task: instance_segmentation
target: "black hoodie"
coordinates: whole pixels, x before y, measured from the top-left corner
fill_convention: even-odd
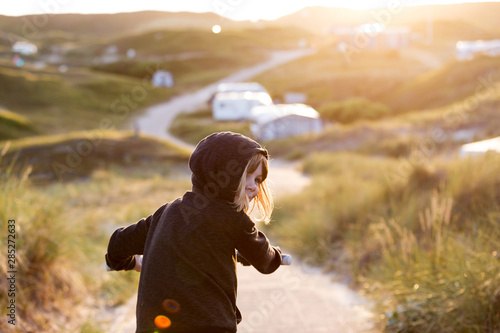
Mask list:
[[[166,331],[171,332],[236,332],[236,325],[241,319],[236,303],[237,280],[236,271],[236,249],[259,271],[266,274],[271,273],[279,267],[282,253],[271,245],[265,235],[256,229],[254,224],[244,212],[237,212],[232,203],[245,166],[253,155],[260,153],[268,157],[267,151],[256,142],[242,135],[230,132],[214,133],[199,142],[189,161],[192,177],[193,189],[176,200],[161,207],[152,215],[128,227],[116,230],[111,237],[106,258],[108,265],[115,270],[132,269],[135,264],[133,254],[144,254],[139,286],[137,310],[137,333],[159,331],[154,322],[157,316],[163,315],[169,318],[172,324]]]

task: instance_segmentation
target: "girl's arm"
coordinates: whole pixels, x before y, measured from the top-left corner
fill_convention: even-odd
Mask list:
[[[129,226],[120,228],[115,231],[110,238],[107,250],[107,254],[105,255],[106,263],[112,270],[129,270],[136,269],[141,265],[137,261],[135,255],[142,255],[151,223],[159,218],[168,204],[165,204],[152,215]]]
[[[243,229],[238,240],[237,249],[248,263],[255,267],[260,273],[269,274],[275,271],[281,264],[281,249],[272,246],[266,236],[256,228],[254,223],[249,219],[243,222],[244,225]]]

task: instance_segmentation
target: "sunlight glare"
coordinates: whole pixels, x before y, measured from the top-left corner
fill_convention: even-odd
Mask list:
[[[222,30],[220,25],[214,25],[212,28],[212,32],[215,34],[217,34],[221,32],[221,30]]]

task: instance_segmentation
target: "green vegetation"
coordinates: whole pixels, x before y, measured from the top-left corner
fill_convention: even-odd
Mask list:
[[[384,103],[383,98],[389,95],[400,86],[406,82],[411,81],[426,70],[420,63],[395,51],[385,51],[365,50],[349,59],[344,56],[332,46],[320,49],[314,54],[271,70],[256,77],[255,80],[265,86],[274,98],[282,98],[286,92],[299,92],[307,94],[307,103],[318,110],[322,105],[334,102],[340,102],[352,98],[363,98],[369,101]]]
[[[117,274],[105,272],[103,266],[105,250],[110,234],[115,228],[133,223],[150,214],[166,201],[171,200],[184,192],[190,180],[185,170],[188,156],[156,140],[138,139],[142,146],[138,147],[134,140],[117,134],[112,140],[109,134],[87,159],[98,159],[99,151],[105,147],[109,155],[105,164],[101,164],[82,182],[54,182],[41,186],[36,186],[29,180],[39,164],[25,167],[21,173],[9,164],[4,164],[0,178],[2,190],[0,194],[0,227],[6,231],[9,218],[16,220],[16,298],[18,331],[61,331],[88,332],[90,328],[106,333],[105,321],[113,319],[102,316],[103,323],[96,321],[92,313],[83,310],[91,304],[95,311],[105,315],[107,307],[121,304],[130,298],[136,291],[139,275],[133,272]],[[52,143],[35,147],[40,152],[37,156],[52,161],[59,150]],[[124,166],[119,157],[127,146],[132,155],[150,156],[147,164],[133,160]],[[9,158],[8,147],[4,146],[1,160],[2,164]],[[12,150],[22,151],[21,156],[25,156],[27,148],[12,146]],[[1,279],[0,288],[7,291],[7,279]],[[0,245],[7,250],[7,237],[2,237]],[[63,148],[72,143],[62,140],[57,146]],[[0,324],[0,330],[7,330],[5,319]],[[2,307],[0,314],[5,318],[7,309]],[[3,264],[0,268],[2,275],[7,275]],[[88,137],[82,136],[80,142],[86,141]]]
[[[203,138],[212,133],[222,131],[234,131],[249,136],[250,134],[248,122],[229,121],[221,122],[215,122],[213,119],[211,110],[207,109],[189,113],[181,113],[175,118],[169,131],[174,135],[194,145],[198,143]]]
[[[152,31],[121,37],[103,44],[97,44],[100,46],[96,50],[96,55],[102,53],[104,48],[112,44],[117,47],[117,52],[124,55],[128,49],[136,49],[139,57],[156,55],[157,56],[184,54],[192,55],[201,52],[218,55],[230,53],[231,56],[237,58],[239,54],[250,53],[251,56],[256,50],[264,50],[297,48],[299,39],[312,36],[311,33],[295,28],[277,28],[255,29],[237,29],[225,30],[219,34],[212,33],[209,29],[199,30],[164,30]]]
[[[0,67],[0,84],[3,88],[0,92],[0,98],[4,107],[21,115],[28,119],[36,131],[42,133],[65,133],[76,130],[110,129],[122,126],[128,122],[132,122],[132,116],[142,107],[149,104],[158,102],[172,95],[172,91],[162,88],[153,87],[149,82],[115,75],[99,74],[83,69],[71,69],[64,73],[59,72],[56,68],[47,68],[42,70],[33,68]],[[17,129],[12,128],[12,139],[25,133],[16,133]]]
[[[340,102],[334,102],[323,104],[318,111],[319,111],[321,118],[328,121],[337,122],[344,124],[348,124],[360,120],[377,120],[386,117],[390,112],[387,106],[386,106],[381,103],[374,103],[362,98],[355,98]]]
[[[3,140],[13,138],[18,138],[29,135],[32,135],[36,133],[33,127],[33,124],[30,123],[28,119],[18,114],[0,108],[0,141]]]
[[[19,175],[26,166],[32,166],[29,175],[33,181],[41,182],[64,181],[90,176],[94,170],[112,165],[139,166],[154,162],[163,162],[176,163],[187,160],[189,153],[178,149],[163,141],[146,137],[135,137],[131,132],[101,131],[90,131],[50,136],[40,136],[18,140],[11,146],[9,141],[4,146],[6,153],[0,163],[2,170],[7,169],[11,172]]]
[[[280,201],[281,209],[276,210],[274,226],[270,229],[288,249],[292,249],[308,261],[324,264],[344,275],[376,301],[381,314],[381,321],[387,332],[491,332],[500,329],[500,227],[498,220],[500,213],[500,186],[497,175],[500,164],[500,157],[494,154],[474,159],[437,161],[419,164],[409,161],[376,158],[349,153],[327,154],[313,154],[306,162],[305,171],[313,175],[313,184],[302,193]]]
[[[135,61],[127,60],[119,61],[109,64],[92,66],[97,71],[106,72],[135,77],[138,79],[151,78],[151,69],[158,70],[166,70],[172,73],[175,83],[175,91],[179,92],[180,90],[187,91],[203,87],[224,77],[232,73],[245,66],[250,66],[259,61],[265,60],[265,54],[262,52],[253,52],[244,57],[239,57],[232,55],[225,54],[217,55],[207,55],[186,60],[156,61]]]
[[[276,68],[258,76],[255,80],[267,87],[274,98],[282,98],[286,92],[302,92],[308,96],[307,103],[319,110],[326,108],[332,103],[341,103],[346,100],[356,98],[387,105],[392,116],[412,111],[421,111],[445,106],[462,101],[468,97],[476,95],[495,94],[500,75],[497,63],[498,59],[494,57],[480,56],[466,62],[451,61],[439,69],[428,71],[426,67],[417,62],[404,53],[365,50],[353,56],[350,62],[341,54],[332,49],[324,48],[315,54]]]
[[[478,56],[470,61],[464,62],[452,61],[444,65],[442,68],[420,75],[413,80],[407,82],[385,96],[382,100],[392,108],[400,112],[439,107],[462,101],[466,97],[490,92],[496,89],[495,86],[500,77],[500,70],[498,67],[498,58],[486,56]]]

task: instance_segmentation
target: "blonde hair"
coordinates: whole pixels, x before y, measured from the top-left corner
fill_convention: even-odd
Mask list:
[[[235,203],[237,211],[243,210],[245,213],[250,214],[256,206],[260,215],[256,220],[265,222],[266,224],[270,222],[271,215],[274,207],[273,199],[270,191],[266,183],[269,167],[267,158],[263,154],[259,153],[252,156],[252,157],[247,164],[240,181],[236,194],[234,203]],[[246,184],[246,179],[248,174],[254,172],[260,165],[262,165],[262,181],[259,185],[259,194],[255,197],[251,206],[245,190]]]

